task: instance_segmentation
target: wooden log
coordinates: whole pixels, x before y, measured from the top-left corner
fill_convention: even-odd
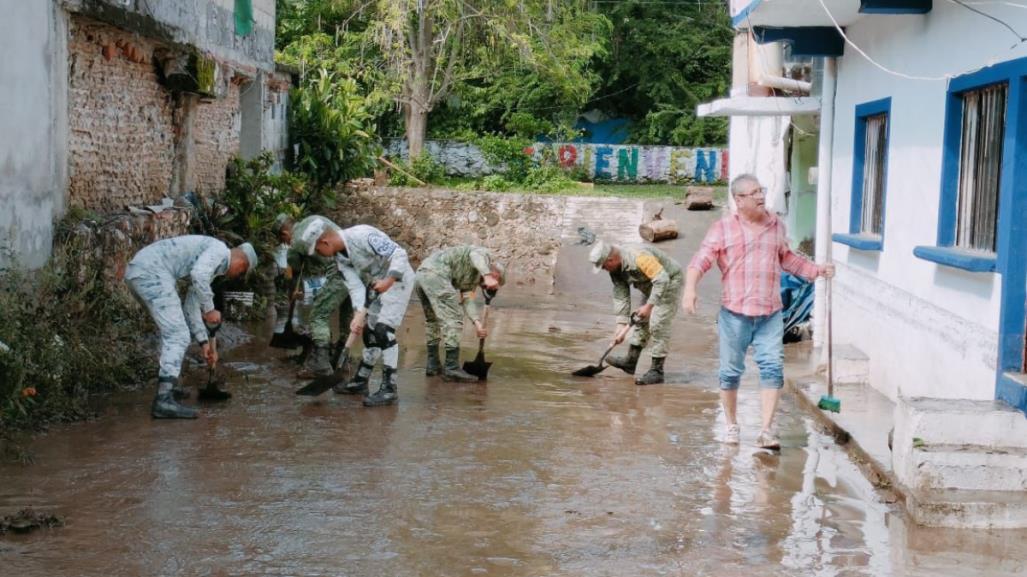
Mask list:
[[[673,239],[678,237],[678,227],[674,220],[662,218],[662,208],[653,218],[651,221],[644,223],[639,226],[639,233],[642,238],[648,242],[659,242],[665,240]]]
[[[714,187],[707,187],[691,186],[686,188],[685,203],[685,208],[690,211],[705,210],[710,210],[714,208],[714,203],[713,199],[714,191]]]

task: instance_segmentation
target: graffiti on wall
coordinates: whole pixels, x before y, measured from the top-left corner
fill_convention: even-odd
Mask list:
[[[728,180],[728,150],[720,148],[699,148],[571,143],[541,143],[525,151],[539,159],[550,155],[566,168],[579,167],[588,179],[602,181],[645,182],[676,182],[689,181],[709,183]]]
[[[724,148],[697,148],[579,143],[538,143],[524,151],[539,161],[550,158],[565,168],[578,170],[580,176],[587,180],[629,182],[674,183],[691,182],[709,183],[728,180],[728,150]],[[457,142],[427,141],[424,150],[437,162],[443,165],[449,175],[477,177],[497,171],[484,160],[479,149],[472,144]],[[405,144],[399,139],[388,144],[389,153],[406,158]]]

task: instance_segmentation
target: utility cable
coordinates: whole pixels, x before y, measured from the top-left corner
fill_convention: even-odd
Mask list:
[[[1013,45],[1013,48],[1018,45],[1026,41],[1027,41],[1027,37],[1023,36],[1008,23],[992,15],[975,8],[960,0],[949,0],[952,2],[966,9],[992,20],[1000,24],[1006,28],[1018,39],[1017,43]]]

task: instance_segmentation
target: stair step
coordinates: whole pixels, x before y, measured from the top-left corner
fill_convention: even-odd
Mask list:
[[[1021,528],[1027,526],[1027,498],[1022,491],[1002,491],[924,490],[910,492],[907,496],[907,507],[916,522],[926,526],[983,529],[1004,529]]]
[[[913,449],[912,456],[921,488],[997,491],[1027,491],[1027,449],[1017,447],[1001,448],[967,445],[930,445]]]

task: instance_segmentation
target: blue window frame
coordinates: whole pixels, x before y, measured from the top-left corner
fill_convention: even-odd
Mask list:
[[[987,270],[1001,273],[1001,300],[999,324],[999,345],[996,381],[996,397],[1027,413],[1027,388],[1024,384],[1025,360],[1025,321],[1027,317],[1027,187],[1027,57],[994,65],[950,80],[946,104],[937,246],[916,247],[913,253],[924,259],[973,271]],[[1000,85],[1006,88],[1000,159],[997,169],[998,189],[994,253],[958,247],[958,228],[960,192],[960,171],[963,154],[965,94]]]
[[[849,234],[834,234],[832,240],[862,250],[879,250],[883,249],[887,175],[887,164],[889,145],[891,98],[885,98],[855,106],[852,188],[851,194]]]

